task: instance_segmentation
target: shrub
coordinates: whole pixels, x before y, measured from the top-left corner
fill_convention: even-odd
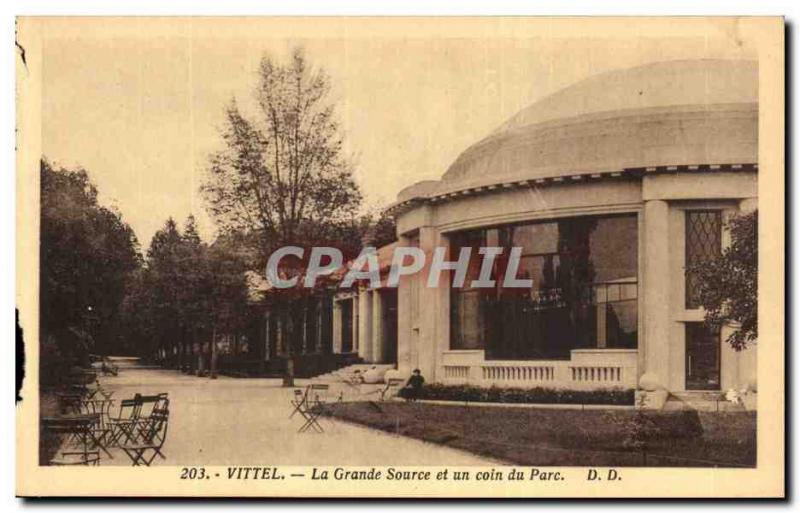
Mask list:
[[[608,389],[588,391],[566,390],[538,387],[529,389],[506,387],[496,387],[484,388],[466,385],[446,385],[435,383],[423,386],[418,399],[468,402],[519,403],[563,404],[630,405],[634,405],[634,391],[630,389]],[[400,390],[401,397],[405,397],[405,390]]]

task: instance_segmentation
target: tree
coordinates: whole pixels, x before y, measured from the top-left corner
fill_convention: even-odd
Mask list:
[[[209,246],[199,237],[194,217],[189,215],[181,232],[173,219],[169,218],[153,238],[147,254],[146,266],[141,278],[141,285],[132,292],[139,314],[136,318],[144,327],[139,328],[150,340],[141,346],[145,354],[165,354],[168,360],[164,363],[204,370],[207,363],[211,363],[213,373],[213,347],[219,332],[236,332],[241,326],[246,308],[247,290],[244,261],[227,238],[219,239]],[[212,350],[212,362],[206,362],[207,353],[195,351],[194,347],[208,343]]]
[[[370,225],[364,236],[364,246],[370,246],[378,248],[392,243],[397,241],[396,226],[394,219],[382,212],[377,215],[377,218],[373,223],[370,216],[369,221]]]
[[[173,218],[169,218],[161,229],[155,233],[146,252],[145,267],[139,278],[129,290],[129,300],[125,302],[132,321],[142,321],[141,332],[145,338],[139,348],[142,356],[151,356],[174,342],[181,341],[179,290],[181,285],[177,262],[181,237]]]
[[[248,291],[245,273],[246,269],[243,260],[239,257],[225,245],[225,241],[217,241],[207,249],[204,255],[205,262],[207,294],[208,301],[207,308],[207,314],[211,324],[211,341],[212,345],[211,364],[211,377],[215,379],[217,368],[217,334],[222,333],[235,333],[241,329],[247,321],[248,307]]]
[[[255,96],[259,107],[253,118],[243,114],[233,100],[227,108],[223,133],[224,149],[210,156],[207,180],[202,187],[210,212],[222,230],[257,234],[264,258],[278,247],[288,244],[337,244],[339,232],[353,223],[361,201],[361,194],[352,176],[352,167],[343,154],[340,127],[334,115],[334,104],[329,100],[330,82],[324,71],[310,69],[302,50],[296,48],[288,65],[281,65],[265,55],[260,62]]]
[[[141,266],[138,243],[133,231],[123,220],[119,211],[98,205],[97,190],[84,169],[54,168],[45,158],[40,161],[41,178],[40,269],[40,306],[41,338],[44,343],[52,342],[56,346],[47,350],[55,355],[79,357],[91,350],[104,354],[129,351],[128,341],[121,329],[121,308],[129,282]]]
[[[362,197],[353,177],[352,166],[344,154],[341,132],[330,96],[330,80],[323,70],[310,68],[302,49],[295,49],[288,64],[281,64],[266,55],[260,60],[255,97],[258,107],[253,115],[244,114],[233,100],[225,110],[225,123],[222,133],[224,148],[210,156],[207,179],[201,188],[212,216],[225,234],[237,232],[249,239],[256,238],[262,269],[272,251],[284,245],[339,247],[347,258],[354,258],[360,249],[364,226],[358,215]],[[313,294],[312,290],[288,292],[272,300],[281,316],[300,316],[308,304],[302,294]],[[291,383],[292,365],[287,362],[287,383]],[[292,342],[286,344],[290,357]],[[284,322],[282,328],[291,324]]]
[[[700,303],[705,309],[705,321],[708,326],[715,330],[726,324],[731,324],[736,328],[726,340],[735,350],[741,350],[757,340],[757,307],[758,293],[757,286],[758,264],[758,217],[757,210],[734,217],[727,222],[731,236],[731,245],[723,250],[719,257],[700,263],[689,270],[697,276]]]

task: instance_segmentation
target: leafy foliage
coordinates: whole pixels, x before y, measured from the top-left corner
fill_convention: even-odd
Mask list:
[[[394,219],[384,213],[380,213],[375,216],[374,222],[372,216],[368,216],[369,227],[366,231],[363,242],[365,246],[370,246],[379,248],[397,241],[396,226]]]
[[[100,206],[97,201],[97,190],[84,169],[55,169],[45,158],[40,161],[41,180],[40,267],[40,300],[41,338],[45,347],[43,353],[52,355],[56,358],[85,356],[89,351],[103,353],[126,352],[130,349],[121,329],[122,306],[128,285],[140,268],[142,263],[135,234],[117,211]]]
[[[234,330],[242,324],[247,310],[247,286],[245,280],[243,259],[230,248],[226,240],[219,240],[209,246],[199,238],[194,217],[187,218],[182,234],[171,217],[154,236],[147,253],[146,267],[131,294],[142,337],[142,354],[151,354],[162,348],[170,360],[174,358],[173,347],[179,350],[178,359],[185,359],[196,343],[208,341],[218,332]]]
[[[311,69],[301,49],[293,52],[290,63],[282,65],[265,56],[260,62],[255,96],[259,107],[254,116],[244,115],[233,100],[227,108],[223,133],[224,149],[210,156],[207,181],[202,188],[210,212],[224,232],[238,232],[257,235],[264,257],[280,246],[290,244],[305,246],[326,244],[340,246],[347,256],[357,253],[360,246],[357,215],[362,196],[352,176],[352,166],[344,156],[339,124],[335,118],[333,103],[329,100],[330,82],[324,71]]]
[[[325,246],[339,248],[346,260],[354,258],[361,249],[363,236],[370,227],[372,217],[358,215],[363,196],[353,178],[353,166],[345,154],[341,130],[330,95],[330,79],[323,70],[310,67],[302,49],[295,49],[288,63],[282,64],[265,55],[259,63],[255,97],[258,106],[253,113],[243,112],[234,100],[227,106],[222,134],[223,149],[209,156],[207,179],[201,188],[211,215],[222,232],[222,239],[235,240],[255,249],[257,269],[263,269],[270,254],[279,247],[289,245],[304,247]],[[272,313],[280,320],[281,339],[286,341],[282,350],[288,355],[297,351],[301,341],[300,330],[294,328],[308,309],[310,298],[320,291],[298,288],[274,294],[270,299]],[[306,263],[282,259],[280,272],[291,275],[301,272]],[[253,257],[245,260],[252,270]],[[293,373],[291,365],[286,368],[288,376]],[[325,288],[319,281],[318,288]]]
[[[688,270],[696,275],[698,287],[700,303],[705,309],[705,323],[715,331],[725,324],[734,324],[736,328],[726,341],[735,349],[740,351],[756,341],[758,332],[757,313],[758,292],[757,287],[758,263],[758,212],[754,211],[731,218],[728,222],[731,236],[731,243],[718,258],[703,262]]]

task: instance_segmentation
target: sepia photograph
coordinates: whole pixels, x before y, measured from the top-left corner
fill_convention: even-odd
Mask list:
[[[783,20],[779,18],[575,18],[21,17],[17,19],[17,330],[24,343],[24,376],[17,402],[17,494],[22,496],[557,497],[776,497],[784,494],[784,317]]]

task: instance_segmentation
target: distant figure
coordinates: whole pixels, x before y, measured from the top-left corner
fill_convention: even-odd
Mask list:
[[[414,369],[403,389],[403,397],[409,400],[416,401],[420,396],[425,380],[419,369]]]

